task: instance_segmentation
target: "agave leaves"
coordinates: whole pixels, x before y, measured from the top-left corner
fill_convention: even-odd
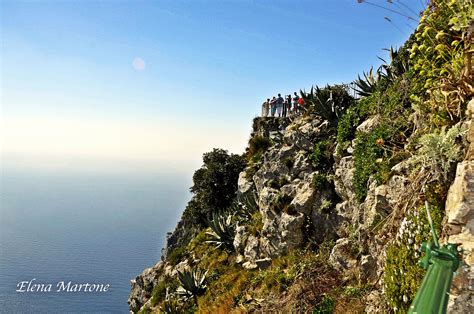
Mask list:
[[[371,95],[371,94],[375,92],[377,85],[381,77],[379,69],[375,71],[375,75],[374,72],[373,67],[371,67],[370,71],[366,73],[367,72],[363,72],[364,78],[363,80],[358,74],[358,79],[354,81],[355,85],[358,87],[353,89],[362,97],[366,97]]]
[[[386,78],[390,81],[392,81],[399,77],[408,71],[409,67],[407,58],[400,58],[400,50],[395,49],[391,46],[390,49],[385,48],[384,50],[389,51],[390,63],[387,63],[383,58],[377,57],[385,63],[379,67],[379,72],[382,77]]]
[[[186,298],[194,298],[197,305],[197,297],[205,293],[207,287],[205,283],[206,276],[208,271],[204,272],[197,270],[185,270],[182,272],[178,271],[178,278],[181,285],[176,290],[177,294]]]
[[[379,82],[383,78],[391,82],[401,76],[408,71],[409,67],[408,62],[408,58],[403,58],[401,55],[401,50],[394,49],[392,46],[390,49],[385,48],[384,50],[389,51],[390,63],[389,63],[381,57],[377,57],[384,62],[375,72],[372,66],[369,72],[363,72],[364,79],[358,75],[358,79],[353,82],[358,87],[353,89],[362,97],[366,97],[374,93]]]
[[[257,199],[255,192],[253,192],[243,196],[238,197],[237,201],[233,203],[231,207],[231,211],[236,218],[240,221],[247,221],[251,219],[252,214],[258,210],[258,206]]]
[[[230,252],[234,250],[233,242],[235,235],[235,225],[232,221],[232,215],[224,213],[213,213],[213,219],[209,222],[209,226],[211,229],[211,231],[205,233],[212,238],[206,242],[215,244],[217,248],[221,248]]]
[[[353,99],[347,91],[347,85],[337,85],[329,86],[329,85],[321,89],[318,86],[312,87],[309,93],[305,93],[304,91],[300,91],[301,95],[305,102],[308,110],[317,114],[327,120],[332,124],[337,124],[338,119],[342,114],[352,103]]]

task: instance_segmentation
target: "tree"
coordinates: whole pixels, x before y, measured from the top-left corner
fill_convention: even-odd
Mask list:
[[[237,184],[239,173],[246,167],[246,161],[242,156],[234,154],[228,154],[228,152],[222,149],[213,149],[213,151],[203,154],[203,166],[194,173],[193,178],[193,185],[190,189],[194,196],[187,209],[194,220],[202,226],[207,226],[208,221],[212,219],[212,214],[219,212],[229,207],[235,197],[237,189]]]

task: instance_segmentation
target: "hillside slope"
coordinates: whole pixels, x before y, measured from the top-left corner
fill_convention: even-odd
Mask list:
[[[425,272],[417,263],[421,258],[420,244],[431,239],[424,203],[429,203],[435,227],[443,242],[459,243],[463,249],[462,257],[464,264],[456,274],[450,297],[449,312],[474,312],[473,280],[474,274],[474,99],[472,59],[473,1],[433,1],[421,17],[419,27],[402,48],[391,50],[391,60],[375,73],[369,73],[357,81],[360,97],[353,100],[346,86],[338,85],[312,89],[309,93],[301,92],[308,110],[304,115],[288,118],[254,118],[248,149],[242,156],[230,155],[219,149],[204,155],[203,167],[194,174],[193,197],[175,231],[169,237],[164,259],[133,280],[129,303],[132,312],[314,312],[318,313],[407,312]]]

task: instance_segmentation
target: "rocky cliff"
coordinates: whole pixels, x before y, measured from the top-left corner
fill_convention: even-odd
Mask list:
[[[225,206],[208,209],[203,201],[208,195],[201,183],[176,229],[169,237],[163,260],[133,279],[129,303],[132,312],[314,312],[318,313],[375,312],[407,312],[425,273],[417,264],[422,255],[421,244],[432,239],[424,202],[429,204],[434,226],[442,241],[460,244],[462,265],[456,273],[451,291],[448,312],[457,313],[474,312],[473,282],[474,278],[474,96],[471,59],[472,49],[472,8],[467,1],[433,1],[422,15],[418,29],[401,50],[391,50],[391,62],[380,70],[378,81],[359,82],[359,99],[353,99],[345,86],[329,86],[301,94],[306,102],[306,113],[288,118],[254,118],[248,149],[243,155],[243,171],[234,176],[226,176],[223,167],[208,164],[194,174],[195,185],[205,177],[211,190],[218,185],[209,171],[222,182],[223,177],[232,178],[227,190],[232,192]]]

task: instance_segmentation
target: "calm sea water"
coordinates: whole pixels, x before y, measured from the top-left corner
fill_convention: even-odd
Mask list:
[[[188,188],[190,184],[184,176],[152,174],[146,175],[103,175],[30,173],[8,172],[4,171],[1,177],[0,201],[0,313],[54,313],[77,312],[128,313],[127,297],[130,291],[130,280],[159,260],[166,233],[173,229],[189,197]],[[78,283],[110,283],[109,293],[15,293],[17,283],[33,278],[42,283],[56,283],[60,281],[72,281]]]

